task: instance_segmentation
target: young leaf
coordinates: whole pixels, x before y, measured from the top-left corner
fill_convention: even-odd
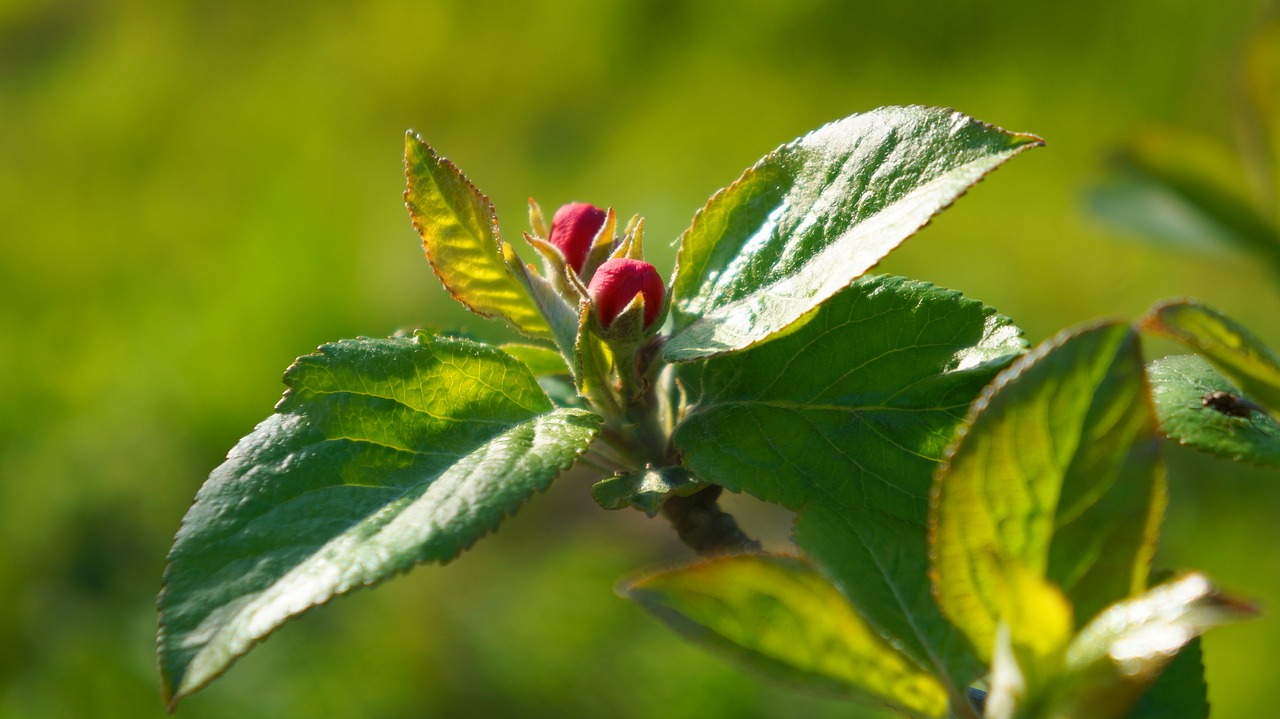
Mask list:
[[[554,409],[528,369],[507,354],[471,341],[419,335],[409,338],[347,340],[321,347],[319,353],[299,358],[285,375],[288,390],[272,415],[237,445],[200,490],[171,549],[159,602],[161,626],[159,649],[166,701],[173,703],[208,683],[288,618],[346,591],[375,583],[422,561],[447,562],[492,529],[585,452],[597,429],[600,418],[584,410]]]
[[[1257,613],[1254,608],[1224,596],[1202,575],[1193,574],[1154,588],[1140,596],[1109,607],[1078,634],[1067,654],[1066,671],[1045,716],[1084,717],[1091,719],[1110,719],[1124,716],[1141,694],[1187,644],[1210,628],[1251,618]]]
[[[656,516],[668,498],[675,496],[689,496],[707,486],[679,467],[667,467],[659,469],[649,468],[607,478],[596,483],[591,490],[592,496],[601,507],[608,510],[614,510],[630,507],[643,511],[650,517]]]
[[[858,615],[830,582],[800,559],[766,555],[742,555],[719,558],[645,578],[620,588],[620,593],[636,601],[691,640],[718,651],[764,676],[805,687],[832,692],[867,702],[891,705],[918,717],[944,717],[948,695],[936,678],[916,667]]]
[[[522,285],[508,270],[501,251],[496,215],[490,201],[449,161],[441,157],[422,139],[411,132],[406,134],[405,164],[408,183],[404,198],[415,228],[422,238],[426,255],[433,269],[452,296],[470,310],[486,317],[501,317],[525,334],[537,337],[548,337],[549,328]]]
[[[1157,304],[1141,322],[1142,329],[1174,339],[1199,352],[1235,380],[1244,392],[1276,412],[1280,412],[1280,357],[1247,329],[1217,309],[1192,300],[1175,300]]]
[[[555,288],[569,282],[563,261],[559,260],[559,266],[553,266],[549,263],[547,269],[557,271],[560,275],[549,278],[542,277],[530,266],[526,266],[509,243],[502,243],[501,249],[504,261],[511,272],[523,286],[548,327],[550,338],[563,357],[574,357],[579,325],[580,308],[572,304]]]
[[[883,108],[836,121],[776,149],[706,203],[682,237],[673,289],[674,332],[663,353],[667,361],[687,361],[739,350],[776,334],[860,276],[991,170],[1025,149],[1043,144],[1038,137],[1007,132],[950,110],[912,106]]]
[[[783,338],[697,365],[682,365],[682,379],[694,404],[673,436],[686,464],[699,478],[801,511],[796,530],[798,543],[829,572],[868,621],[896,641],[919,666],[950,673],[958,697],[980,670],[962,640],[939,614],[930,593],[925,528],[931,473],[973,398],[1024,346],[1016,326],[989,308],[949,290],[895,277],[863,277],[821,307],[805,325]]]
[[[1051,339],[1004,372],[972,407],[969,425],[948,451],[948,462],[938,471],[931,525],[933,583],[940,608],[968,637],[983,659],[990,659],[1003,609],[1000,593],[1006,565],[1015,563],[1061,587],[1073,606],[1077,622],[1089,619],[1109,604],[1143,589],[1165,500],[1165,484],[1137,336],[1126,324],[1104,324]]]
[[[1209,454],[1268,467],[1280,468],[1280,425],[1268,414],[1258,408],[1205,360],[1196,354],[1161,358],[1150,363],[1147,370],[1156,409],[1162,429],[1169,438]],[[1219,409],[1215,396],[1230,405]]]

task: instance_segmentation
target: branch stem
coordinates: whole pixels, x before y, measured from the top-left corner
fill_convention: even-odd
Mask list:
[[[719,507],[717,501],[723,488],[714,485],[688,497],[675,496],[667,500],[663,506],[662,513],[672,524],[681,540],[700,555],[705,556],[732,553],[760,552],[762,548],[759,542],[750,538],[739,528],[734,518]]]

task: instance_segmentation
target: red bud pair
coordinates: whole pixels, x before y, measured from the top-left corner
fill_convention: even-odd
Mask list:
[[[649,327],[658,315],[664,294],[664,284],[656,269],[651,264],[639,260],[620,258],[605,261],[593,274],[588,289],[597,309],[601,323],[607,327],[621,313],[637,294],[644,296],[644,326]],[[587,203],[572,203],[561,206],[554,215],[548,241],[562,252],[568,265],[576,272],[581,272],[594,240],[606,220],[606,212]]]

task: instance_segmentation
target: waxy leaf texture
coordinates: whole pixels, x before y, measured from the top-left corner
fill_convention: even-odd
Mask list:
[[[863,274],[990,171],[1018,153],[1044,143],[1034,136],[1007,132],[951,110],[915,106],[882,108],[833,122],[771,152],[730,186],[711,198],[682,237],[672,289],[673,336],[663,352],[667,361],[688,361],[742,349],[780,332]]]
[[[897,277],[863,277],[825,304],[798,330],[757,347],[681,368],[693,406],[673,436],[686,464],[697,476],[799,511],[795,537],[802,548],[830,573],[863,616],[880,631],[900,641],[903,652],[923,669],[954,678],[950,689],[958,697],[981,670],[963,640],[937,611],[928,582],[927,513],[932,474],[974,397],[1025,348],[1019,331],[1008,319],[960,293]]]
[[[160,600],[160,660],[166,699],[171,703],[205,685],[285,620],[341,593],[377,582],[423,561],[447,562],[491,530],[584,453],[599,427],[599,417],[583,410],[555,409],[528,369],[509,355],[475,342],[419,335],[409,338],[347,340],[321,347],[319,353],[299,358],[284,377],[289,388],[274,414],[241,441],[201,488],[170,553]]]

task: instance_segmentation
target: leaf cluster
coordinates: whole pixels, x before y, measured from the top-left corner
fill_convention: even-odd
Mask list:
[[[975,685],[987,686],[986,717],[1135,716],[1203,684],[1195,638],[1210,627],[1250,614],[1197,574],[1147,588],[1165,495],[1160,435],[1236,459],[1275,465],[1280,428],[1269,415],[1280,405],[1280,359],[1218,311],[1189,301],[1162,304],[1136,325],[1110,321],[1066,332],[1030,352],[1012,320],[959,293],[907,278],[866,274],[878,261],[993,169],[1041,141],[938,108],[893,107],[844,118],[779,147],[706,202],[685,232],[656,324],[646,326],[640,295],[606,326],[585,286],[591,270],[610,257],[643,260],[644,220],[621,224],[610,208],[580,274],[547,239],[542,211],[533,201],[524,245],[542,260],[537,269],[503,238],[494,206],[458,169],[412,132],[406,137],[407,207],[433,269],[449,292],[470,310],[508,323],[524,340],[499,347],[430,333],[329,343],[289,367],[277,411],[237,445],[200,490],[169,555],[161,596],[159,651],[165,698],[171,705],[207,684],[293,615],[424,562],[449,562],[573,465],[600,477],[591,493],[602,507],[664,515],[704,562],[628,582],[622,590],[680,631],[771,677],[928,717],[979,715]],[[798,557],[765,556],[715,500],[727,488],[794,510]],[[1174,337],[1204,356],[1144,362],[1139,331]],[[1239,403],[1205,399],[1218,391]]]

